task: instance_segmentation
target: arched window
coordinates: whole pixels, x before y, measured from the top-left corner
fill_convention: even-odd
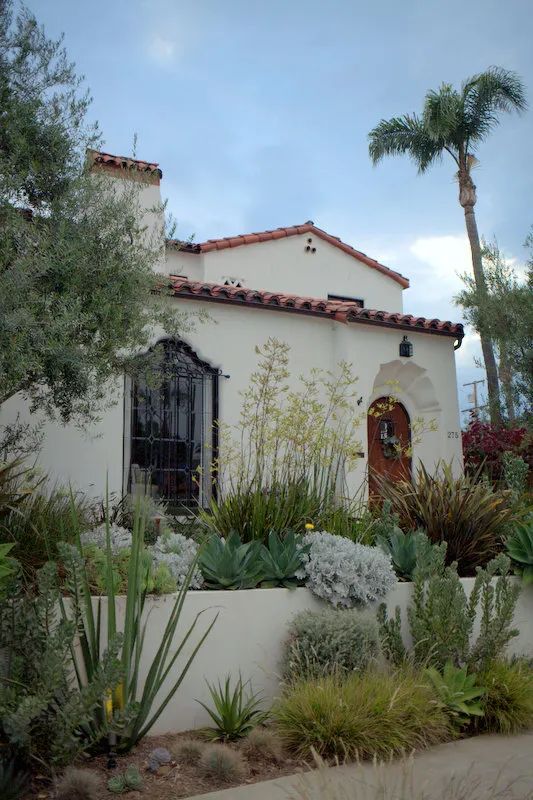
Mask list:
[[[128,490],[133,493],[140,491],[168,501],[172,508],[208,503],[211,492],[211,478],[209,467],[217,449],[216,426],[218,399],[218,370],[199,359],[192,349],[183,342],[167,339],[158,343],[161,357],[158,367],[163,374],[155,387],[154,382],[137,378],[132,382],[131,395]]]

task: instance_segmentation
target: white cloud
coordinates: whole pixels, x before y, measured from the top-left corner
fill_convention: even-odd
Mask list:
[[[162,66],[166,66],[174,62],[177,54],[176,42],[170,39],[157,34],[152,36],[148,43],[148,53],[152,59]]]
[[[421,279],[429,280],[434,287],[438,284],[444,293],[455,294],[462,288],[462,282],[459,276],[465,272],[470,273],[472,269],[470,246],[467,237],[463,235],[448,235],[444,236],[422,237],[415,240],[409,248],[412,254],[422,265],[413,264],[417,276],[412,282],[419,284]]]

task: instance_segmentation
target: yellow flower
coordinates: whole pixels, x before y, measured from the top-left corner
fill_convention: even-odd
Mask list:
[[[106,695],[104,703],[105,710],[107,721],[111,721],[113,717],[113,702],[112,693],[110,692]]]
[[[305,525],[305,529],[308,530],[314,530],[315,527],[313,523],[306,523]]]

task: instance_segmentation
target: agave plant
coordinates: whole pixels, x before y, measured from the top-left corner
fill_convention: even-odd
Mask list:
[[[267,714],[261,706],[262,699],[259,694],[247,691],[248,683],[244,684],[240,675],[233,689],[231,686],[231,676],[227,675],[222,685],[220,681],[215,686],[206,681],[213,703],[214,709],[201,701],[197,701],[207,712],[216,725],[206,730],[207,735],[213,740],[232,740],[245,737],[255,727],[265,721]]]
[[[214,535],[208,539],[200,553],[198,565],[208,588],[217,589],[247,589],[257,587],[263,578],[261,556],[261,542],[254,541],[243,543],[237,533],[232,531],[226,540]]]
[[[393,511],[399,515],[402,527],[408,530],[423,529],[432,543],[447,542],[447,563],[457,562],[460,575],[472,575],[477,566],[483,566],[501,550],[501,532],[504,525],[513,521],[515,515],[510,506],[510,491],[495,491],[481,480],[481,468],[473,475],[454,476],[450,465],[439,463],[432,476],[423,464],[418,465],[416,477],[411,481],[406,480],[393,482],[382,476],[376,478],[381,496],[390,501]]]
[[[506,545],[508,554],[514,563],[517,570],[522,576],[523,581],[525,585],[529,585],[533,584],[533,514],[524,521],[516,524],[513,533],[507,540]]]
[[[71,650],[76,678],[80,687],[100,671],[102,660],[110,650],[118,650],[123,679],[118,685],[109,687],[109,694],[95,711],[93,725],[98,728],[106,718],[117,725],[119,751],[127,752],[147,734],[181,685],[195,657],[216,621],[217,614],[200,634],[194,644],[190,642],[204,611],[199,612],[181,635],[179,641],[175,641],[187,592],[196,566],[196,560],[192,561],[184,582],[175,596],[166,627],[161,631],[159,645],[149,665],[144,683],[140,683],[140,670],[148,618],[144,612],[148,578],[146,562],[144,536],[145,520],[138,507],[134,516],[123,626],[117,626],[117,601],[114,578],[109,517],[106,518],[106,556],[105,577],[107,624],[105,638],[101,631],[102,597],[93,598],[84,557],[74,498],[71,497],[76,546],[63,545],[61,550],[71,601],[70,610],[62,600],[61,609],[64,618],[74,617],[79,635],[79,650]],[[186,651],[187,657],[184,664],[177,668],[177,661]]]
[[[279,586],[290,589],[295,588],[300,582],[296,575],[297,571],[301,568],[304,555],[309,552],[310,546],[303,543],[301,537],[290,531],[282,540],[275,531],[271,531],[268,538],[268,547],[262,546],[260,553],[261,566],[264,576],[261,585],[269,588]]]
[[[470,718],[474,716],[478,717],[483,716],[484,712],[480,701],[485,692],[484,688],[476,684],[477,676],[473,674],[468,674],[466,667],[458,668],[450,661],[445,664],[442,674],[434,667],[426,669],[425,673],[432,685],[441,702],[445,707],[456,727],[460,728],[464,727],[470,723]]]

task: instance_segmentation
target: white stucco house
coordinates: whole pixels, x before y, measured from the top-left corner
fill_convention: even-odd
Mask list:
[[[98,426],[89,431],[47,423],[39,463],[55,478],[95,496],[103,492],[107,475],[110,492],[129,492],[132,482],[149,473],[154,492],[175,502],[195,502],[201,492],[192,475],[210,450],[204,444],[213,434],[213,421],[236,422],[240,408],[240,395],[257,363],[254,347],[273,336],[290,344],[295,376],[316,367],[332,369],[341,359],[352,363],[358,379],[362,408],[368,410],[377,399],[388,396],[392,380],[399,407],[384,421],[369,417],[369,432],[361,430],[361,457],[351,481],[354,487],[361,485],[369,463],[378,470],[386,468],[380,439],[394,433],[408,439],[410,420],[419,418],[435,424],[413,445],[412,464],[420,460],[431,469],[440,458],[461,467],[461,440],[454,351],[461,345],[464,330],[460,324],[403,314],[403,292],[409,285],[408,279],[308,221],[300,225],[189,244],[163,241],[159,271],[170,277],[174,302],[186,310],[207,309],[213,322],[197,326],[184,342],[167,340],[165,347],[176,369],[167,391],[158,395],[157,402],[141,405],[137,399],[142,388],[122,380],[117,403],[105,411]],[[161,172],[157,164],[92,152],[93,168],[121,181],[141,180],[146,227],[158,230]],[[24,418],[28,413],[21,399],[14,397],[1,412],[3,424],[19,413]]]

